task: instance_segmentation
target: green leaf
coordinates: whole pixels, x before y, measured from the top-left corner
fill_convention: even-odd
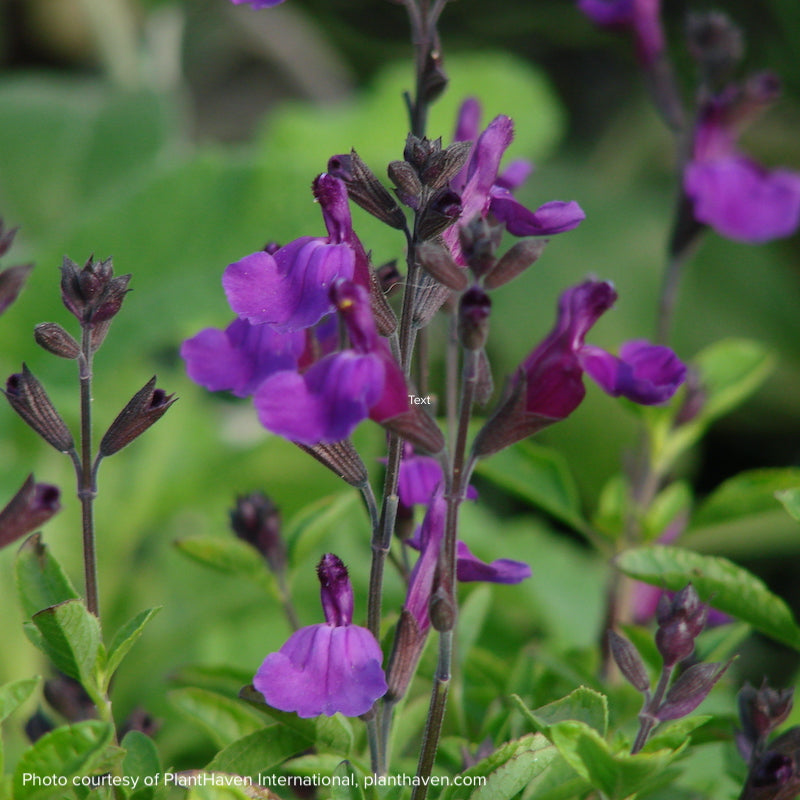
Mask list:
[[[249,734],[263,729],[264,723],[245,705],[240,701],[201,688],[182,688],[170,692],[168,696],[173,705],[202,726],[219,747],[224,747]]]
[[[87,610],[82,600],[73,599],[45,609],[33,615],[33,622],[41,635],[41,645],[43,650],[52,660],[56,667],[67,675],[79,681],[95,701],[102,694],[98,681],[99,673],[103,669],[104,655],[102,646],[99,620]]]
[[[663,489],[654,499],[643,520],[643,538],[645,542],[654,541],[664,534],[674,523],[679,522],[685,525],[692,502],[692,493],[688,484],[683,481],[675,481]]]
[[[511,697],[529,721],[535,726],[536,730],[547,736],[551,726],[559,722],[567,720],[574,720],[581,721],[597,731],[602,736],[606,735],[608,724],[608,700],[606,696],[586,686],[581,686],[566,696],[539,708],[531,711],[516,694]]]
[[[105,691],[108,687],[108,683],[124,658],[142,634],[144,628],[160,609],[160,607],[155,607],[141,612],[117,631],[108,649],[108,654],[105,668],[106,680]]]
[[[752,470],[740,473],[722,483],[702,504],[693,516],[691,523],[692,529],[723,524],[748,516],[774,511],[779,509],[775,501],[777,492],[794,489],[800,485],[800,468],[777,468]]]
[[[93,769],[104,757],[106,748],[112,741],[114,733],[111,725],[97,720],[90,720],[58,728],[44,735],[20,757],[14,775],[14,800],[43,800],[49,797],[64,797],[64,787],[38,785],[34,777],[55,775],[68,784],[74,775],[93,775]]]
[[[359,501],[359,494],[353,490],[325,497],[306,506],[288,521],[284,529],[284,536],[288,546],[291,564],[300,561],[316,549],[320,540],[334,524],[354,509]]]
[[[586,532],[588,525],[581,513],[578,491],[566,461],[557,451],[528,442],[522,442],[478,463],[477,472],[504,489],[516,495],[580,532]]]
[[[219,752],[207,766],[205,770],[231,773],[252,777],[255,782],[259,775],[268,773],[286,760],[308,748],[308,741],[305,736],[282,725],[274,725],[257,731],[233,742]]]
[[[306,738],[308,743],[315,745],[319,751],[337,753],[348,757],[352,749],[354,738],[352,728],[347,718],[338,713],[331,717],[323,716],[313,719],[300,718],[296,714],[277,710],[266,704],[262,695],[251,684],[240,689],[239,697],[257,709],[296,733]]]
[[[237,538],[206,535],[195,535],[176,540],[174,544],[181,552],[196,562],[222,573],[243,578],[254,582],[276,600],[280,600],[280,596],[274,576],[270,571],[262,555],[251,545]]]
[[[462,773],[463,785],[449,784],[440,795],[440,800],[507,800],[514,797],[531,781],[544,772],[557,755],[556,750],[542,734],[528,734],[516,740],[503,744],[493,753]],[[485,776],[486,783],[476,788],[474,781],[467,780]]]
[[[629,504],[629,483],[623,475],[618,474],[609,479],[602,489],[600,495],[597,508],[592,520],[593,527],[614,540],[623,535]]]
[[[614,754],[607,743],[595,730],[584,723],[576,721],[562,721],[550,727],[550,734],[553,742],[562,756],[577,772],[610,800],[622,800],[645,788],[650,780],[659,776],[676,755],[668,750],[632,755],[628,753]]]
[[[21,705],[31,696],[41,681],[39,676],[28,679],[22,679],[8,683],[0,687],[0,723],[6,719]]]
[[[51,553],[48,547],[42,542],[40,533],[36,533],[29,537],[23,544],[18,553],[16,563],[16,580],[21,605],[25,616],[29,618],[43,609],[70,599],[75,599],[79,596],[69,579]]]
[[[335,780],[331,788],[331,800],[364,800],[364,795],[361,784],[363,778],[348,760],[343,760],[335,769],[333,773]]]
[[[709,715],[696,715],[660,725],[650,737],[641,752],[654,752],[661,749],[677,750],[686,745],[691,734],[697,729],[709,722],[713,717]]]
[[[160,775],[162,771],[158,750],[152,739],[140,731],[132,730],[126,734],[121,743],[122,747],[125,751],[122,767],[124,776],[139,779],[135,790],[131,792],[131,798],[138,800],[149,800],[154,796],[155,788],[144,786],[144,778]]]
[[[788,488],[780,491],[776,491],[775,496],[783,505],[786,510],[796,521],[800,522],[800,487],[796,488]]]
[[[711,602],[715,608],[748,623],[761,632],[796,649],[800,649],[800,631],[788,607],[783,600],[771,592],[760,579],[727,559],[699,554],[682,548],[655,545],[626,551],[616,558],[617,567],[630,577],[673,591],[678,591],[691,581],[703,602]]]
[[[760,387],[773,369],[775,360],[772,354],[758,343],[742,339],[727,339],[713,344],[701,352],[694,361],[704,393],[704,401],[700,412],[692,419],[676,428],[672,427],[675,405],[665,410],[653,408],[649,411],[661,424],[661,441],[656,450],[659,468],[662,472],[684,451],[695,444],[703,435],[712,422],[741,404]]]

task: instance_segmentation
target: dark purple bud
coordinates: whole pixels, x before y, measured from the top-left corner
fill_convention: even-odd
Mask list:
[[[33,375],[24,363],[23,372],[11,375],[8,379],[4,393],[11,406],[28,425],[47,442],[61,452],[68,452],[74,448],[73,438],[66,425],[56,410],[42,385]]]
[[[99,454],[104,457],[114,454],[130,443],[156,422],[177,399],[174,394],[168,395],[162,390],[157,388],[155,375],[147,384],[135,394],[110,426],[100,443]]]
[[[336,155],[330,158],[328,164],[328,173],[344,182],[350,199],[365,210],[391,227],[401,230],[407,225],[405,215],[389,192],[365,163],[361,159],[353,149],[349,155]]]
[[[717,11],[689,14],[687,24],[687,41],[689,52],[698,64],[704,80],[713,87],[725,81],[744,53],[744,43],[741,31],[724,13]]]
[[[458,323],[459,339],[463,347],[469,350],[481,350],[485,345],[488,336],[491,301],[487,293],[478,286],[473,286],[462,295],[459,302]]]
[[[353,590],[346,567],[338,557],[330,553],[323,556],[317,567],[317,572],[321,587],[321,602],[326,621],[330,625],[337,627],[346,626],[352,623],[354,604]]]
[[[265,558],[272,570],[277,573],[285,571],[287,560],[286,548],[281,535],[281,518],[279,509],[268,496],[261,492],[255,492],[237,498],[236,506],[230,513],[231,528],[238,537],[255,547]]]
[[[65,675],[60,675],[57,677],[46,681],[43,690],[43,694],[49,705],[70,723],[96,718],[97,712],[93,702],[79,682]]]
[[[422,170],[431,156],[442,149],[442,141],[440,137],[435,140],[430,140],[426,137],[419,138],[409,133],[406,142],[404,149],[404,159],[413,167],[418,171]]]
[[[27,278],[33,267],[32,263],[23,265],[15,266],[0,271],[0,315],[16,300],[27,279]]]
[[[475,216],[468,222],[460,227],[458,233],[462,256],[476,278],[480,278],[490,272],[496,264],[495,253],[500,243],[504,227],[496,225],[492,226],[483,216]]]
[[[443,451],[445,444],[444,437],[434,418],[419,405],[414,405],[406,412],[381,420],[376,420],[384,427],[398,435],[421,452],[428,453],[435,455]]]
[[[457,142],[438,152],[431,154],[426,163],[419,173],[420,180],[429,190],[434,191],[444,187],[463,169],[469,157],[472,146],[471,142],[462,141]]]
[[[448,78],[444,70],[442,57],[440,48],[434,43],[427,55],[425,65],[420,82],[420,102],[430,104],[440,97],[448,83]]]
[[[657,710],[655,715],[660,721],[675,720],[686,716],[696,709],[705,698],[733,661],[729,661],[725,664],[707,663],[697,663],[686,669],[670,688],[664,701]]]
[[[650,690],[650,679],[639,652],[627,638],[617,633],[613,630],[608,630],[608,644],[612,655],[623,676],[640,692],[644,693]]]
[[[24,728],[25,734],[30,742],[34,743],[43,736],[53,730],[56,726],[43,711],[37,710],[28,720],[25,724]]]
[[[368,477],[365,465],[349,439],[344,439],[340,441],[329,443],[322,443],[311,446],[295,443],[298,447],[312,456],[318,461],[349,484],[357,488],[365,487]]]
[[[33,475],[29,475],[17,493],[0,512],[0,547],[6,546],[38,528],[51,517],[60,510],[60,490],[55,486],[47,484],[35,484]]]
[[[133,710],[129,716],[123,723],[120,728],[119,735],[120,741],[129,731],[137,731],[151,738],[157,734],[161,726],[161,721],[153,716],[143,708],[138,707]]]
[[[462,208],[460,196],[447,187],[435,193],[419,215],[417,230],[420,241],[425,241],[436,237],[456,222],[461,214]]]
[[[65,257],[61,268],[62,274],[61,283],[62,299],[66,307],[78,320],[82,326],[94,327],[110,321],[119,311],[125,295],[128,291],[129,275],[114,277],[112,259],[106,259],[96,263],[92,255],[82,269],[70,259]]]
[[[440,283],[452,290],[460,292],[467,288],[468,282],[465,270],[456,264],[447,248],[434,241],[428,241],[420,244],[415,252],[419,262],[426,271]]]
[[[34,335],[35,341],[44,349],[53,354],[63,358],[72,359],[77,359],[81,353],[80,345],[69,333],[56,323],[42,323],[35,326]]]
[[[377,275],[374,270],[370,269],[369,274],[369,288],[370,306],[376,327],[380,335],[387,338],[393,334],[397,328],[398,324],[397,317],[387,299]]]
[[[270,255],[274,255],[277,251],[281,249],[281,245],[277,242],[273,241],[270,241],[262,248],[264,252]]]
[[[394,643],[387,670],[387,678],[388,690],[386,694],[386,702],[396,702],[404,696],[415,673],[417,665],[426,641],[429,625],[428,621],[421,631],[414,615],[406,609],[402,609],[395,634]]]
[[[690,584],[671,598],[666,593],[660,598],[656,611],[656,618],[659,626],[655,636],[656,645],[664,660],[665,666],[672,666],[688,657],[694,651],[694,640],[704,628],[708,614],[708,606],[701,603],[694,587]]]
[[[759,758],[752,771],[750,778],[750,782],[753,787],[783,787],[793,778],[795,770],[794,760],[788,755],[772,751],[767,751]]]
[[[524,239],[513,245],[496,263],[484,280],[484,287],[490,290],[506,284],[531,266],[541,255],[549,240],[545,239]]]
[[[412,165],[405,161],[393,161],[388,165],[387,172],[389,177],[395,185],[395,192],[403,204],[415,209],[418,207],[422,186],[417,170]]]
[[[396,260],[392,260],[377,267],[375,271],[375,275],[382,292],[388,296],[391,294],[404,283],[404,277],[398,269]]]
[[[448,631],[452,630],[455,624],[457,615],[454,597],[452,591],[452,587],[446,587],[441,585],[436,588],[431,597],[429,612],[431,624],[434,629],[440,632]]]
[[[793,703],[793,689],[777,690],[770,688],[765,679],[760,688],[756,689],[748,683],[741,690],[738,697],[739,715],[742,723],[743,733],[749,742],[754,746],[764,742],[768,737],[787,717],[791,710]]]

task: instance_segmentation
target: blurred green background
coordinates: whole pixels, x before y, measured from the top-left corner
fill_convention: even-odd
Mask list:
[[[261,488],[274,497],[289,520],[311,501],[334,502],[330,523],[311,530],[298,552],[294,584],[304,623],[318,618],[313,562],[328,548],[347,558],[357,580],[365,580],[367,526],[356,499],[317,463],[260,429],[247,402],[212,396],[187,380],[177,353],[180,342],[206,325],[223,326],[231,319],[219,283],[224,265],[272,241],[325,232],[308,187],[331,155],[355,147],[378,174],[401,153],[406,131],[402,94],[412,80],[402,6],[380,0],[295,0],[260,14],[219,0],[0,0],[0,216],[21,231],[4,266],[30,259],[37,265],[20,299],[0,320],[0,373],[6,376],[28,362],[70,424],[78,419],[75,367],[36,348],[31,329],[41,320],[70,324],[58,292],[60,259],[113,256],[116,273],[132,273],[131,291],[96,362],[95,429],[99,436],[125,402],[153,374],[181,399],[158,426],[102,467],[97,514],[103,621],[110,632],[145,607],[165,606],[122,671],[115,691],[119,718],[140,704],[165,721],[162,738],[177,759],[210,742],[181,724],[164,696],[163,681],[188,663],[234,664],[247,676],[288,630],[257,590],[187,562],[171,544],[182,535],[224,533],[234,495]],[[450,139],[459,102],[470,93],[483,101],[486,122],[499,112],[515,118],[517,134],[509,155],[534,159],[538,169],[521,196],[530,205],[575,198],[588,214],[579,229],[553,240],[540,262],[517,282],[495,293],[490,355],[498,385],[550,328],[559,291],[590,274],[615,281],[621,300],[592,333],[592,342],[614,349],[622,340],[650,335],[675,189],[672,142],[649,105],[627,40],[597,31],[565,0],[492,4],[461,0],[446,9],[441,29],[450,89],[432,113],[429,134]],[[741,469],[798,464],[800,375],[800,242],[794,238],[754,248],[710,234],[684,276],[675,329],[675,349],[686,359],[721,337],[751,337],[776,353],[777,370],[755,397],[717,426],[684,469],[701,495]],[[510,630],[523,640],[548,631],[570,645],[592,643],[599,620],[604,571],[567,532],[557,530],[529,506],[483,482],[487,508],[465,512],[470,544],[481,557],[527,557],[540,579],[495,594],[496,646]],[[746,149],[769,165],[800,166],[800,6],[793,0],[718,3],[747,30],[746,69],[771,68],[785,79],[784,98],[745,138]],[[64,489],[64,510],[45,529],[45,538],[78,582],[80,571],[78,510],[69,462],[47,447],[3,404],[0,408],[0,500],[11,496],[29,472]],[[592,388],[581,411],[541,439],[565,454],[587,510],[634,440],[635,424],[616,403]],[[796,585],[800,532],[777,506],[753,527],[712,532],[704,546],[748,564],[800,609]],[[0,605],[4,611],[0,682],[43,669],[21,632],[13,585],[13,547],[0,554]],[[402,239],[355,210],[357,229],[376,263],[402,256]],[[666,3],[668,35],[678,50],[689,2]],[[356,437],[378,475],[381,434],[364,425]],[[676,65],[687,96],[691,93],[692,65],[680,55]],[[388,586],[391,607],[403,594],[399,582]],[[496,515],[509,517],[502,537],[496,534]],[[500,609],[534,609],[523,617]]]

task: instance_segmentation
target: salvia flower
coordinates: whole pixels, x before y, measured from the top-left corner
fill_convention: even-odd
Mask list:
[[[352,624],[353,606],[353,590],[344,564],[334,554],[326,554],[320,561],[317,570],[321,586],[321,600],[326,622],[300,629],[291,636],[278,652],[268,655],[254,677],[254,687],[262,693],[267,703],[280,710],[295,712],[301,717],[330,716],[338,712],[348,716],[358,716],[369,711],[375,701],[386,693],[387,686],[382,666],[382,652],[372,633],[365,628]]]
[[[260,9],[273,7],[285,1],[283,0],[231,0],[231,2],[237,5],[244,4],[249,4],[252,8],[257,10]]]
[[[518,186],[530,170],[528,163],[514,162],[507,173],[499,174],[500,161],[513,138],[513,121],[508,116],[498,115],[477,138],[466,166],[452,181],[452,189],[461,196],[461,221],[444,232],[443,237],[458,263],[465,264],[459,239],[459,229],[477,217],[485,218],[490,215],[501,222],[510,233],[516,236],[546,236],[574,229],[585,217],[584,211],[573,201],[554,201],[544,204],[534,211],[528,209],[513,197],[510,188]],[[480,109],[475,99],[468,99],[462,106],[456,129],[456,139],[476,138]]]
[[[108,258],[98,262],[91,256],[82,268],[70,259],[65,257],[62,264],[61,292],[64,305],[78,320],[82,326],[94,328],[100,327],[109,322],[118,312],[128,290],[131,275],[114,276],[112,259]]]
[[[566,417],[576,409],[586,395],[583,379],[584,370],[610,395],[627,397],[635,402],[647,405],[665,402],[673,395],[685,378],[685,368],[670,349],[638,341],[623,345],[619,358],[585,343],[586,335],[601,316],[612,307],[617,297],[614,287],[608,282],[589,280],[565,291],[560,297],[556,324],[546,338],[522,363],[511,385],[509,396],[479,433],[475,443],[475,453],[479,456],[489,455]]]
[[[229,265],[223,274],[223,287],[232,310],[241,318],[253,324],[267,324],[277,331],[296,331],[312,326],[334,310],[330,296],[330,288],[338,279],[353,279],[356,268],[356,253],[352,245],[355,237],[352,227],[345,183],[329,174],[321,174],[313,184],[314,193],[321,206],[328,237],[302,237],[292,241],[272,253],[259,251]]]
[[[700,110],[694,136],[692,155],[684,171],[683,188],[692,205],[695,219],[728,238],[748,243],[761,243],[793,234],[800,225],[800,173],[785,169],[768,170],[737,149],[737,138],[742,127],[776,97],[779,90],[777,79],[769,74],[753,76],[743,87],[732,86],[705,101]]]
[[[578,0],[578,8],[600,27],[633,33],[637,55],[641,63],[648,68],[664,53],[665,41],[660,19],[660,0]]]

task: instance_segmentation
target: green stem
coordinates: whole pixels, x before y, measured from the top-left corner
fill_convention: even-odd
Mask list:
[[[79,361],[80,395],[80,428],[81,432],[80,451],[80,469],[78,473],[78,496],[81,503],[86,604],[89,611],[99,618],[99,608],[93,506],[96,495],[95,473],[92,457],[92,415],[91,408],[92,404],[91,391],[93,351],[91,341],[91,330],[89,326],[85,326],[82,331],[82,352]]]

